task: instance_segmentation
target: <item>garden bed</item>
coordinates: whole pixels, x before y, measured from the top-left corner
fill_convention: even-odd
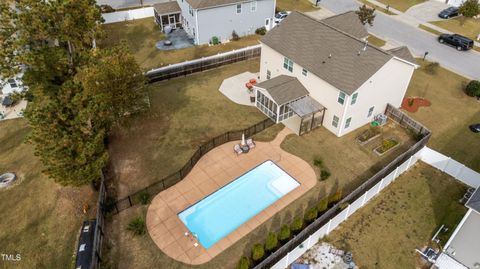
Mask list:
[[[431,105],[431,102],[426,99],[418,97],[405,97],[402,102],[401,109],[405,110],[409,112],[417,112],[420,107],[427,107]]]
[[[380,156],[395,148],[401,144],[396,140],[392,138],[388,138],[390,139],[384,139],[379,147],[376,147],[374,150],[375,153]]]
[[[377,127],[371,127],[363,132],[357,137],[357,141],[360,145],[364,145],[377,138],[381,135],[380,129]]]

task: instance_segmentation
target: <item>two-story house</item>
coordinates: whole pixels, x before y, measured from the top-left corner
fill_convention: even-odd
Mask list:
[[[260,80],[264,81],[255,86],[256,106],[276,122],[281,122],[298,134],[302,134],[322,125],[338,136],[342,136],[372,121],[376,115],[384,112],[388,103],[399,108],[403,99],[416,65],[415,60],[406,47],[402,47],[387,51],[378,48],[368,43],[365,38],[368,34],[354,12],[349,12],[319,21],[299,12],[293,12],[281,24],[270,31],[261,40]]]
[[[182,27],[186,31],[188,35],[194,39],[195,45],[209,43],[215,35],[221,41],[231,40],[233,31],[234,31],[240,36],[254,34],[256,29],[265,26],[268,30],[272,27],[275,10],[275,0],[249,0],[245,1],[237,0],[178,0],[167,2],[154,5],[155,17],[157,22],[162,29],[167,25],[172,28]]]

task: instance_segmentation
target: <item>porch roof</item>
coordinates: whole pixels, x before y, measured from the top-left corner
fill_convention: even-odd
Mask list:
[[[304,96],[306,97],[297,100],[289,104],[288,105],[289,108],[293,110],[293,112],[299,116],[299,117],[303,117],[311,114],[325,109],[325,107],[323,106],[310,96]]]
[[[479,186],[467,202],[466,205],[468,207],[474,210],[480,214],[480,188]]]
[[[170,1],[168,2],[154,4],[153,7],[159,15],[164,15],[176,13],[180,13],[181,11],[181,10],[177,2],[175,1]]]
[[[289,102],[294,100],[308,95],[309,94],[303,85],[299,82],[297,78],[285,75],[281,75],[268,80],[267,80],[256,85],[256,87],[266,90],[272,98],[274,102],[278,105],[282,105]]]

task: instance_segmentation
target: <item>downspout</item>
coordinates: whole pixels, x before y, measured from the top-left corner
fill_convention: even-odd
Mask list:
[[[196,41],[197,45],[200,45],[199,38],[199,33],[200,33],[198,21],[198,9],[195,9],[195,13],[196,29],[196,34],[195,32]]]

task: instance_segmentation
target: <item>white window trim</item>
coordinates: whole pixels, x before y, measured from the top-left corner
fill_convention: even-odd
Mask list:
[[[367,113],[367,118],[371,117],[373,114],[375,107],[376,106],[371,106],[373,107],[370,107]]]
[[[340,121],[339,117],[338,117],[335,115],[333,115],[332,122],[332,126],[336,128],[338,128],[339,121]],[[336,122],[336,125],[333,123]]]
[[[257,10],[257,1],[255,0],[251,2],[250,7],[250,11],[252,12],[256,12]]]
[[[344,129],[346,129],[350,127],[352,119],[352,117],[350,117],[346,119]]]
[[[350,104],[352,105],[356,104],[358,97],[358,93],[354,93],[352,96]]]
[[[294,62],[290,59],[288,57],[284,57],[283,68],[288,71],[293,73],[293,68]],[[291,71],[290,69],[291,67]]]
[[[308,70],[307,70],[304,68],[302,68],[302,74],[303,76],[307,76],[308,74]]]
[[[337,98],[337,103],[341,104],[343,106],[345,104],[346,98],[346,94],[344,92],[340,91]],[[343,98],[340,98],[340,97],[343,93]],[[339,101],[342,100],[342,102]]]
[[[236,14],[241,14],[242,12],[242,5],[243,4],[239,3],[237,4],[236,5]],[[239,10],[239,6],[240,8],[240,13]]]

